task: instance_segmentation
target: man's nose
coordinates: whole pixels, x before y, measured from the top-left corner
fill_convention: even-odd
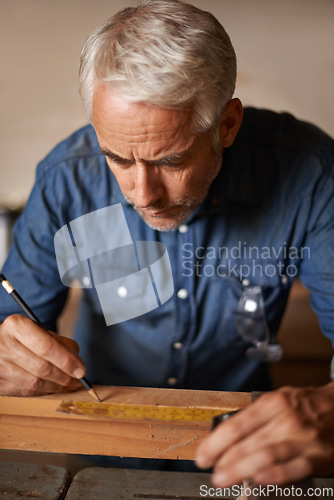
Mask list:
[[[136,165],[135,192],[134,199],[135,205],[141,208],[146,208],[150,206],[153,206],[155,202],[161,198],[163,194],[163,185],[157,168],[152,166],[142,165]]]

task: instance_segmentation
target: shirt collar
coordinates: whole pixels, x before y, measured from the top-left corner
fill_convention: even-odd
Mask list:
[[[255,204],[256,200],[252,170],[252,151],[249,134],[247,128],[247,124],[244,119],[233,145],[224,150],[221,169],[211,185],[207,196],[201,205],[199,214],[205,214],[223,211],[226,202],[233,202],[243,204]]]

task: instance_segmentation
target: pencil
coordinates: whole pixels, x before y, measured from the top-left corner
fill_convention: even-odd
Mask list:
[[[28,318],[32,320],[42,328],[49,334],[48,330],[46,330],[42,323],[19,294],[10,283],[3,274],[0,274],[0,278],[1,284],[8,294],[12,297],[22,310],[26,314]],[[83,378],[79,379],[84,388],[96,399],[100,402],[101,400],[96,392],[92,386],[84,376]]]

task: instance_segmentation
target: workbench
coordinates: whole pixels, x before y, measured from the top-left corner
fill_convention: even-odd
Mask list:
[[[251,393],[246,393],[133,387],[100,386],[95,387],[104,403],[99,403],[93,400],[86,390],[70,393],[54,394],[37,397],[0,397],[0,449],[76,454],[183,460],[193,460],[200,442],[210,431],[212,419],[210,412],[223,413],[243,408],[251,403]],[[92,410],[92,414],[86,414],[86,410]],[[193,419],[192,413],[197,413]]]
[[[57,466],[26,464],[0,463],[0,500],[17,500],[17,498],[38,498],[44,500],[140,500],[148,499],[153,500],[172,500],[176,499],[195,500],[206,498],[236,498],[232,491],[228,492],[214,488],[210,482],[210,475],[206,473],[194,473],[100,468],[94,467],[81,470],[72,480],[66,469]],[[307,488],[311,487],[318,493],[315,497],[319,499],[334,498],[334,479],[326,478],[322,479],[318,478],[310,482],[294,485],[303,492],[302,496],[307,496]],[[284,495],[270,494],[268,498],[280,498],[288,496],[286,487]]]
[[[0,448],[6,450],[18,450],[61,453],[182,460],[194,460],[199,443],[211,431],[212,413],[224,413],[244,408],[252,402],[252,394],[248,393],[121,387],[95,387],[103,403],[93,402],[87,391],[34,397],[0,397]],[[201,472],[180,472],[131,470],[123,468],[90,467],[81,470],[72,478],[66,468],[48,464],[14,463],[0,462],[0,499],[13,500],[19,498],[39,498],[45,500],[124,500],[133,499],[170,500],[174,499],[193,500],[201,498],[234,498],[239,495],[224,494],[221,490],[216,496],[209,474]],[[317,487],[323,486],[332,488],[331,493],[316,498],[334,498],[334,479],[314,480]]]

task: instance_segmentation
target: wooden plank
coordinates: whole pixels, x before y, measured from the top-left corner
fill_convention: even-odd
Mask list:
[[[42,465],[23,463],[0,463],[0,499],[29,498],[41,498],[45,500],[59,500],[64,499],[70,482],[70,476],[67,470],[61,467],[48,465]]]
[[[201,440],[210,431],[210,422],[177,422],[138,420],[134,421],[118,420],[93,416],[59,413],[57,409],[63,401],[79,401],[92,402],[91,396],[85,391],[73,393],[48,395],[34,398],[0,397],[0,448],[8,449],[98,455],[176,459],[194,459],[196,450]],[[184,408],[220,408],[225,412],[246,407],[251,401],[251,393],[245,393],[146,388],[100,386],[95,388],[105,404],[160,405]]]

